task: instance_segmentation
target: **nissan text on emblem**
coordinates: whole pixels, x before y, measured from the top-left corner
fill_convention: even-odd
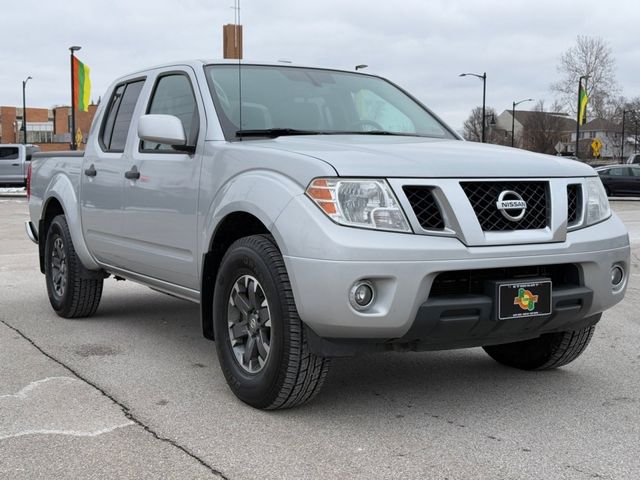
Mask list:
[[[524,216],[527,207],[526,203],[520,194],[510,190],[505,190],[500,193],[496,206],[503,216],[507,219],[514,222],[520,221]]]

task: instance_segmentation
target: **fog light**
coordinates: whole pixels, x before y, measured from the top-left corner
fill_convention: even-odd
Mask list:
[[[373,302],[375,295],[375,291],[373,285],[368,281],[358,281],[351,288],[349,296],[350,302],[353,307],[358,310],[366,309]]]
[[[618,265],[615,265],[611,270],[611,282],[614,287],[619,286],[623,280],[624,278],[624,271],[622,267]]]

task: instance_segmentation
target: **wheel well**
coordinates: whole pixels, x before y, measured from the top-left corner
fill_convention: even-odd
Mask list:
[[[218,226],[211,241],[208,251],[204,256],[201,285],[201,317],[203,333],[205,337],[213,340],[213,312],[212,303],[216,277],[223,257],[230,246],[237,240],[246,236],[270,233],[266,226],[256,217],[246,212],[235,212],[226,216]]]
[[[63,208],[59,201],[55,198],[50,198],[47,202],[44,208],[43,214],[38,227],[38,236],[40,267],[41,272],[45,274],[44,263],[44,257],[47,232],[52,221],[56,216],[65,214]]]

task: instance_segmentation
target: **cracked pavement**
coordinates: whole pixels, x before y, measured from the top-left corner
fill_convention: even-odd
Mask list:
[[[326,478],[535,479],[636,479],[640,471],[640,325],[636,310],[640,286],[640,269],[635,265],[626,301],[605,314],[586,353],[568,367],[550,372],[521,372],[497,365],[479,349],[414,354],[388,354],[336,360],[323,391],[309,406],[282,412],[260,412],[243,405],[231,394],[218,367],[213,343],[201,338],[197,306],[128,282],[107,281],[98,314],[87,320],[58,319],[48,304],[43,276],[38,271],[36,246],[27,240],[22,225],[27,216],[25,197],[0,194],[0,409],[0,479],[75,478],[186,478],[275,479]],[[635,264],[640,253],[640,201],[613,201],[613,206],[630,228]]]

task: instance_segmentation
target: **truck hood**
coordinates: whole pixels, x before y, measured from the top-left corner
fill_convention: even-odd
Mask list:
[[[581,162],[548,155],[534,153],[519,149],[464,141],[394,136],[354,135],[281,136],[275,139],[250,141],[252,146],[284,150],[317,158],[331,164],[340,176],[446,178],[493,177],[576,177],[597,175],[592,168]]]

